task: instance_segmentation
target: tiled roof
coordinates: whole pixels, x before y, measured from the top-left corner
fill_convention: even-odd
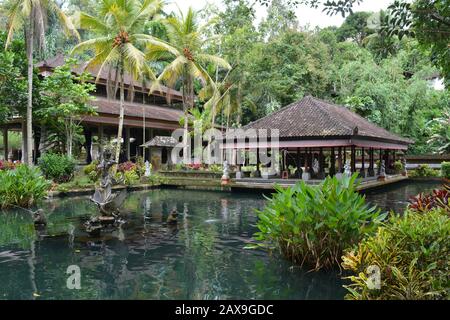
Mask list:
[[[174,122],[178,123],[180,119],[184,114],[181,110],[173,108],[155,106],[146,104],[144,105],[142,104],[126,102],[125,105],[125,116],[132,117],[137,117],[142,118],[145,110],[145,117],[148,119],[153,119]],[[120,115],[120,102],[117,100],[108,99],[104,98],[97,98],[90,103],[90,104],[98,108],[95,110],[99,113],[116,115]]]
[[[151,140],[142,145],[144,147],[150,147],[154,146],[159,147],[175,147],[178,143],[176,139],[170,136],[156,136]]]
[[[380,139],[408,144],[414,141],[401,137],[379,127],[353,112],[345,107],[333,104],[329,102],[308,96],[297,102],[289,105],[274,113],[247,125],[242,129],[278,129],[280,134],[280,138],[297,138],[301,139],[308,138],[339,137],[362,137]]]
[[[44,68],[53,69],[64,64],[66,57],[62,54],[58,54],[51,58],[42,61],[36,64],[36,67],[40,68]],[[81,74],[84,70],[85,71],[89,72],[95,79],[97,76],[100,68],[98,67],[86,70],[85,69],[87,62],[83,62],[76,66],[72,71],[77,74]],[[182,98],[182,93],[176,90],[172,89],[162,85],[160,87],[161,93],[165,95],[170,94],[173,98],[178,100]],[[132,84],[138,90],[142,90],[142,82],[135,80],[128,74],[124,74],[124,83],[128,85]],[[109,69],[105,67],[102,71],[99,78],[105,82],[110,78],[113,79],[115,78],[115,71],[111,69],[111,76],[109,76]],[[147,82],[144,88],[146,91],[150,90],[151,83]]]

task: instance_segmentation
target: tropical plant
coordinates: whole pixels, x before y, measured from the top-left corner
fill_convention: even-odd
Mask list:
[[[95,90],[95,85],[88,82],[92,76],[88,73],[84,72],[80,75],[73,75],[72,70],[76,65],[77,61],[74,59],[68,59],[63,66],[55,68],[54,72],[43,81],[41,85],[43,101],[45,103],[45,107],[36,112],[42,119],[48,127],[53,129],[56,133],[58,138],[62,135],[67,155],[71,158],[73,148],[74,138],[77,132],[80,128],[80,124],[86,115],[96,115],[95,108],[89,104],[93,97],[89,94]]]
[[[25,160],[28,165],[32,165],[33,161],[32,153],[33,143],[32,121],[33,99],[32,95],[33,91],[33,54],[35,50],[35,43],[39,52],[43,52],[45,48],[45,29],[47,17],[46,12],[54,12],[64,28],[65,33],[80,38],[77,31],[70,20],[60,8],[54,0],[9,0],[6,4],[8,19],[8,34],[6,42],[6,49],[12,41],[14,33],[23,28],[26,41],[26,48],[28,64],[28,93],[26,123],[27,135],[26,148],[24,151],[26,155]]]
[[[441,165],[441,169],[442,177],[446,179],[450,180],[450,162],[442,162]]]
[[[438,177],[439,175],[439,171],[437,170],[432,169],[430,166],[426,164],[421,164],[423,165],[419,165],[416,169],[410,171],[409,174],[410,177]]]
[[[442,154],[446,153],[450,153],[450,112],[446,112],[443,117],[434,119],[427,124],[431,125],[433,134],[431,139],[427,142],[435,146],[435,150],[439,153]]]
[[[410,199],[410,203],[408,209],[415,212],[425,213],[436,208],[445,210],[450,215],[450,186],[447,185],[443,187],[445,188],[433,190],[431,194],[424,194],[422,193]]]
[[[114,79],[109,79],[108,94],[115,97],[117,86],[120,87],[120,110],[115,159],[118,160],[120,156],[124,116],[125,86],[124,79],[126,73],[136,80],[144,78],[155,79],[156,77],[146,60],[145,55],[142,50],[145,46],[151,44],[172,51],[171,47],[164,42],[144,33],[145,23],[161,10],[162,0],[102,0],[100,4],[97,17],[84,13],[80,14],[80,27],[90,31],[96,36],[79,44],[73,48],[72,54],[93,52],[94,56],[86,63],[86,68],[99,66],[98,78],[103,71],[108,71],[111,78],[114,73]]]
[[[45,197],[51,185],[51,183],[44,178],[39,168],[31,167],[23,164],[12,170],[0,170],[0,208],[7,208],[12,206],[29,207]]]
[[[206,53],[205,49],[205,45],[210,39],[203,39],[205,30],[214,20],[210,21],[203,25],[199,25],[197,13],[190,7],[185,15],[180,11],[178,16],[169,17],[163,21],[167,31],[168,41],[171,47],[158,45],[153,43],[147,46],[147,55],[148,59],[153,60],[163,58],[173,57],[173,60],[167,65],[159,76],[158,81],[153,85],[153,89],[157,88],[159,82],[163,82],[172,88],[177,81],[181,81],[183,100],[185,140],[187,140],[189,117],[189,112],[194,106],[195,100],[194,83],[197,78],[205,85],[211,85],[215,88],[214,82],[206,70],[207,63],[226,69],[231,69],[231,66],[223,59],[217,56]]]
[[[277,192],[271,198],[267,198],[268,202],[264,210],[258,212],[259,220],[257,224],[259,231],[255,235],[258,245],[270,249],[278,249],[286,258],[299,265],[305,264],[314,269],[329,268],[338,265],[343,250],[359,242],[364,236],[375,231],[378,225],[386,216],[374,207],[369,207],[365,201],[365,197],[356,192],[357,182],[357,174],[350,177],[345,177],[341,179],[328,177],[321,185],[317,186],[308,185],[302,181],[292,187],[284,189],[279,186],[275,187]]]
[[[99,164],[99,160],[95,160],[90,163],[91,164],[86,165],[83,169],[84,174],[89,177],[90,181],[95,182],[100,178],[101,173],[99,167],[98,169]]]
[[[74,159],[67,155],[58,154],[54,153],[46,153],[40,157],[38,161],[38,165],[46,178],[58,183],[62,183],[70,181],[73,177],[76,163]]]
[[[364,300],[379,299],[383,300],[394,299],[408,300],[437,299],[449,299],[450,295],[449,277],[450,255],[448,241],[450,234],[450,219],[447,213],[442,210],[433,210],[424,214],[406,211],[404,215],[396,215],[378,229],[377,233],[362,241],[357,248],[347,252],[343,257],[342,267],[349,271],[353,274],[346,278],[352,282],[344,287],[349,291],[345,299]],[[372,275],[373,270],[380,271]],[[373,275],[378,279],[372,279]]]

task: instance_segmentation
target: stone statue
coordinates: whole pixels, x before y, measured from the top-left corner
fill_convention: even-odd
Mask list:
[[[41,209],[36,210],[38,211],[32,212],[33,216],[33,221],[35,226],[46,226],[47,224],[47,219],[43,210]]]
[[[149,160],[145,161],[145,172],[144,176],[146,177],[150,177],[151,175],[151,167],[149,161],[147,161]]]
[[[403,157],[401,163],[402,161],[402,174],[403,176],[407,176],[407,164],[406,159],[407,158]]]
[[[319,163],[318,159],[315,158],[313,161],[313,165],[312,167],[315,174],[317,174],[319,171]]]
[[[169,215],[167,219],[167,223],[172,225],[177,224],[178,220],[178,213],[176,208],[173,208]]]
[[[124,190],[117,194],[113,194],[111,190],[112,186],[112,179],[110,169],[116,162],[111,159],[112,154],[110,150],[105,149],[102,156],[102,159],[98,167],[101,171],[101,179],[100,183],[96,188],[95,192],[91,200],[98,206],[101,213],[106,216],[115,216],[119,213],[118,209],[123,203],[126,197],[126,191]]]
[[[385,160],[382,160],[380,163],[379,177],[377,178],[380,180],[385,180],[386,176],[386,173]]]
[[[344,175],[349,176],[351,176],[352,175],[351,168],[350,160],[347,160],[344,166]]]

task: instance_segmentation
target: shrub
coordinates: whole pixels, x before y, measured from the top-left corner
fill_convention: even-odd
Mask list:
[[[140,176],[138,177],[143,177],[145,174],[145,170],[146,170],[145,166],[145,162],[143,157],[137,157],[136,160],[136,173]]]
[[[0,160],[0,170],[10,170],[14,169],[19,165],[22,163],[19,161],[13,161],[15,162],[9,161],[4,161]]]
[[[379,228],[376,234],[361,242],[356,250],[347,253],[343,258],[342,266],[346,269],[351,271],[354,275],[346,278],[352,282],[346,287],[349,292],[345,299],[367,300],[371,299],[449,299],[449,268],[450,264],[449,255],[450,220],[447,214],[440,209],[431,211],[424,214],[407,211],[404,216],[394,216],[383,226]],[[379,290],[371,286],[367,273],[370,266],[379,268],[380,273],[380,285]]]
[[[136,169],[136,165],[132,162],[130,161],[129,161],[119,164],[117,171],[120,172],[125,173],[123,172],[134,170]]]
[[[430,166],[426,164],[421,164],[423,165],[419,165],[415,170],[411,170],[409,174],[410,177],[438,177],[440,174],[438,170],[433,170],[435,169],[430,168]]]
[[[290,188],[284,189],[276,187],[277,192],[272,198],[268,198],[268,203],[264,210],[258,212],[259,221],[257,226],[260,231],[255,234],[256,240],[261,241],[260,246],[279,249],[284,256],[293,262],[301,265],[305,263],[315,269],[327,268],[337,265],[344,249],[360,241],[363,235],[374,232],[379,222],[384,219],[385,215],[381,215],[374,207],[370,208],[365,202],[365,198],[356,191],[356,174],[351,177],[335,178],[328,177],[320,186],[307,185],[303,181]]]
[[[70,157],[66,155],[51,153],[46,153],[39,158],[38,164],[46,178],[54,181],[58,183],[62,183],[70,181],[73,177],[74,172],[75,168],[75,161]]]
[[[89,165],[86,165],[83,169],[84,174],[88,177],[89,177],[90,181],[94,182],[95,183],[100,177],[101,173],[99,169],[98,168],[99,162],[98,160],[94,160],[96,161],[92,161]]]
[[[450,213],[450,205],[449,201],[450,195],[450,186],[446,185],[443,189],[432,190],[434,191],[430,194],[426,195],[422,193],[416,196],[411,198],[408,208],[412,211],[425,213],[432,209],[441,208]]]
[[[396,160],[398,161],[395,161],[394,165],[394,169],[396,173],[398,173],[402,172],[403,168],[403,165],[401,161],[400,160]]]
[[[46,180],[39,169],[40,168],[31,168],[25,165],[19,165],[15,170],[0,171],[0,208],[7,208],[12,206],[29,207],[46,196],[51,184],[50,182]]]
[[[443,178],[450,179],[450,162],[442,162],[441,165],[441,173]]]

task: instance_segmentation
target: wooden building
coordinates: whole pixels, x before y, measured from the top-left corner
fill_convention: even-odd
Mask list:
[[[170,136],[173,130],[180,128],[179,120],[183,115],[181,108],[182,94],[178,91],[163,86],[158,90],[149,95],[151,83],[140,83],[125,74],[125,94],[126,98],[125,109],[123,139],[123,150],[120,161],[131,160],[140,155],[149,158],[149,154],[145,152],[141,145],[156,136]],[[85,63],[81,63],[72,70],[76,74],[86,71],[92,74],[94,83],[97,76],[95,99],[91,104],[96,107],[97,115],[84,117],[82,124],[86,141],[85,148],[87,156],[86,162],[91,162],[101,150],[102,144],[113,139],[117,136],[119,117],[119,90],[116,91],[116,96],[111,99],[111,93],[108,98],[107,82],[115,79],[115,71],[103,70],[99,76],[99,68],[85,70]],[[43,77],[50,75],[56,67],[63,65],[65,58],[61,53],[52,58],[39,62],[36,66],[39,70],[39,74]],[[11,130],[26,132],[23,119],[16,117],[2,129],[4,133]],[[43,147],[40,143],[40,127],[34,127],[34,159],[38,159],[40,151]],[[12,156],[5,149],[5,159]]]

